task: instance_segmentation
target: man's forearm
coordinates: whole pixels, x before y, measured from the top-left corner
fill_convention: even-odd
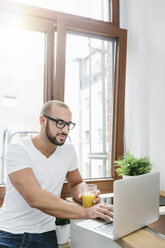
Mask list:
[[[35,196],[36,197],[32,200],[31,201],[31,207],[36,208],[42,211],[47,214],[54,216],[63,218],[80,219],[84,219],[88,218],[88,213],[87,209],[83,208],[81,205],[73,203],[70,203],[51,193],[45,190],[41,189],[40,189]]]
[[[70,188],[70,192],[74,200],[78,202],[80,205],[82,202],[82,201],[80,197],[79,196],[81,193],[81,186],[82,188],[84,184],[86,184],[84,181],[80,183],[75,185],[74,186]]]
[[[113,208],[112,206],[108,204],[104,205],[105,204],[99,204],[94,206],[90,208],[85,208],[78,204],[74,203],[70,203],[64,200],[63,200],[55,195],[42,189],[41,189],[36,198],[36,199],[31,206],[36,208],[50,215],[63,218],[78,219],[94,219],[99,217],[100,218],[104,219],[105,221],[109,221],[111,216],[112,217],[113,217],[112,210],[113,212]]]

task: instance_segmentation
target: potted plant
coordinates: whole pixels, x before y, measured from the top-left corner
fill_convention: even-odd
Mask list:
[[[116,171],[119,177],[120,176],[126,175],[129,176],[135,176],[145,174],[150,172],[152,167],[152,165],[150,162],[148,157],[144,157],[138,158],[134,157],[128,150],[125,155],[124,155],[114,162],[115,163]]]
[[[60,218],[57,217],[55,222],[56,226],[56,232],[58,244],[65,244],[69,242],[70,232],[70,219]]]

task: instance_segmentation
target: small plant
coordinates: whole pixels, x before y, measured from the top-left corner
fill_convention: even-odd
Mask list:
[[[68,224],[70,224],[70,219],[60,218],[57,217],[55,223],[55,224],[60,226],[64,226]]]
[[[55,225],[56,223],[56,229],[57,241],[60,246],[60,244],[64,244],[68,242],[69,242],[70,232],[70,219],[60,218],[56,218]]]
[[[119,176],[124,175],[135,176],[145,174],[150,172],[152,167],[152,165],[150,162],[148,157],[144,157],[140,158],[139,159],[135,157],[134,157],[128,150],[125,155],[124,155],[114,162],[115,163],[116,171]]]

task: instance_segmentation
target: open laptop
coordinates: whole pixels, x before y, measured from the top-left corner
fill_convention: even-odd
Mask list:
[[[159,218],[159,171],[154,173],[150,173],[143,175],[138,176],[125,179],[118,180],[114,182],[114,216],[113,220],[107,223],[101,220],[86,220],[80,221],[77,225],[83,228],[104,236],[114,240],[118,239],[155,221]]]

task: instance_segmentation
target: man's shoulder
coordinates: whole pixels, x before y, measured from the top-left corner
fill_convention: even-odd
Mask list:
[[[30,139],[27,135],[26,137],[21,138],[18,140],[12,143],[8,146],[8,150],[16,149],[23,148],[24,148],[24,149],[30,145]]]

